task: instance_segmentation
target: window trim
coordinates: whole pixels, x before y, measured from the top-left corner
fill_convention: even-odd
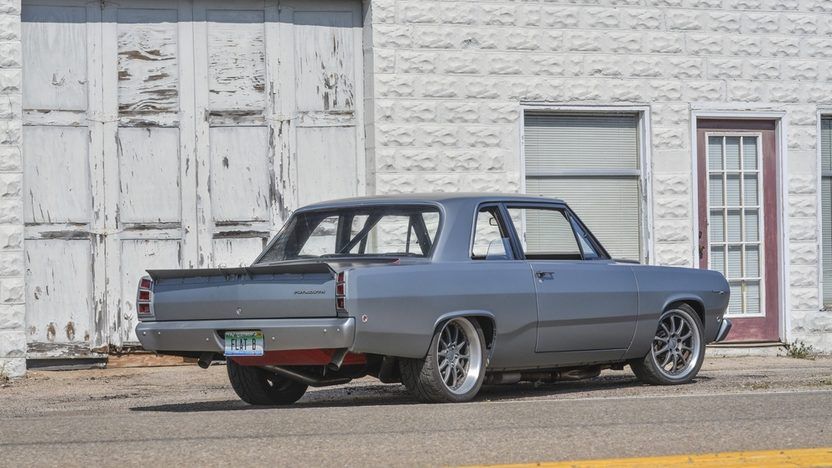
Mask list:
[[[520,193],[527,193],[526,182],[527,178],[540,177],[569,177],[592,176],[615,177],[638,177],[640,216],[639,222],[641,254],[640,263],[654,264],[655,241],[653,234],[653,202],[651,136],[651,107],[647,105],[561,105],[527,101],[521,102],[518,123],[519,166],[520,178]],[[525,151],[525,119],[527,114],[548,114],[598,115],[621,114],[634,115],[637,120],[637,131],[639,159],[639,170],[622,170],[576,171],[570,170],[542,173],[527,174],[525,167],[526,160]],[[584,229],[594,237],[582,222],[581,223]],[[602,246],[603,251],[609,255]]]

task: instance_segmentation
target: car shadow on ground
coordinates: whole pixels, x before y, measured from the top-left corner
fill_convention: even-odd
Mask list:
[[[395,384],[372,384],[356,386],[344,386],[320,389],[308,392],[299,402],[289,406],[251,406],[237,399],[195,402],[172,403],[157,405],[131,407],[130,411],[145,412],[172,412],[177,413],[223,411],[256,410],[267,408],[280,408],[285,410],[315,408],[330,408],[364,406],[386,406],[420,404],[419,400],[413,399],[403,386]],[[644,385],[629,374],[628,376],[605,376],[582,381],[559,382],[543,384],[537,383],[521,383],[509,385],[494,385],[484,386],[474,402],[514,400],[529,398],[555,398],[576,393],[587,393],[590,397],[594,391],[601,392],[605,390],[623,390]],[[695,380],[707,380],[707,377],[700,376]],[[603,393],[609,397],[608,392]]]

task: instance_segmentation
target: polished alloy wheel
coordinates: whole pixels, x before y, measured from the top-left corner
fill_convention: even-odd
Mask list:
[[[697,323],[693,319],[688,312],[679,309],[675,309],[667,312],[661,317],[657,331],[652,344],[652,357],[659,371],[666,377],[672,379],[683,379],[697,367],[702,345]]]
[[[438,369],[442,380],[447,389],[454,394],[465,394],[475,386],[482,371],[482,350],[477,331],[469,320],[463,319],[454,319],[447,322],[440,333],[439,339],[437,343],[438,348],[436,353]]]

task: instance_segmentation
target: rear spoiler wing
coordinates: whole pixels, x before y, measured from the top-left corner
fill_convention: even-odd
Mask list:
[[[146,270],[153,280],[169,279],[175,279],[199,277],[230,276],[249,276],[261,274],[330,274],[334,276],[335,272],[330,265],[325,262],[310,262],[306,262],[293,264],[287,263],[267,265],[256,265],[245,267],[202,269],[179,269],[157,270]]]

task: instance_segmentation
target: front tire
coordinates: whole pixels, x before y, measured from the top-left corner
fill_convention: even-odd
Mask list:
[[[631,368],[638,379],[643,382],[658,385],[672,385],[689,383],[698,373],[704,360],[705,348],[701,321],[696,312],[689,305],[683,304],[678,307],[665,311],[660,317],[656,333],[651,343],[650,351],[644,358],[635,360],[630,362]]]
[[[477,321],[466,318],[454,318],[439,326],[433,337],[427,356],[423,359],[400,359],[400,368],[403,383],[417,399],[426,402],[465,402],[475,397],[481,388],[485,375],[486,349],[483,331]]]
[[[308,387],[307,385],[287,379],[259,368],[250,366],[243,366],[234,362],[233,359],[228,359],[226,367],[230,382],[236,394],[244,401],[252,405],[286,405],[294,403],[304,395]]]

